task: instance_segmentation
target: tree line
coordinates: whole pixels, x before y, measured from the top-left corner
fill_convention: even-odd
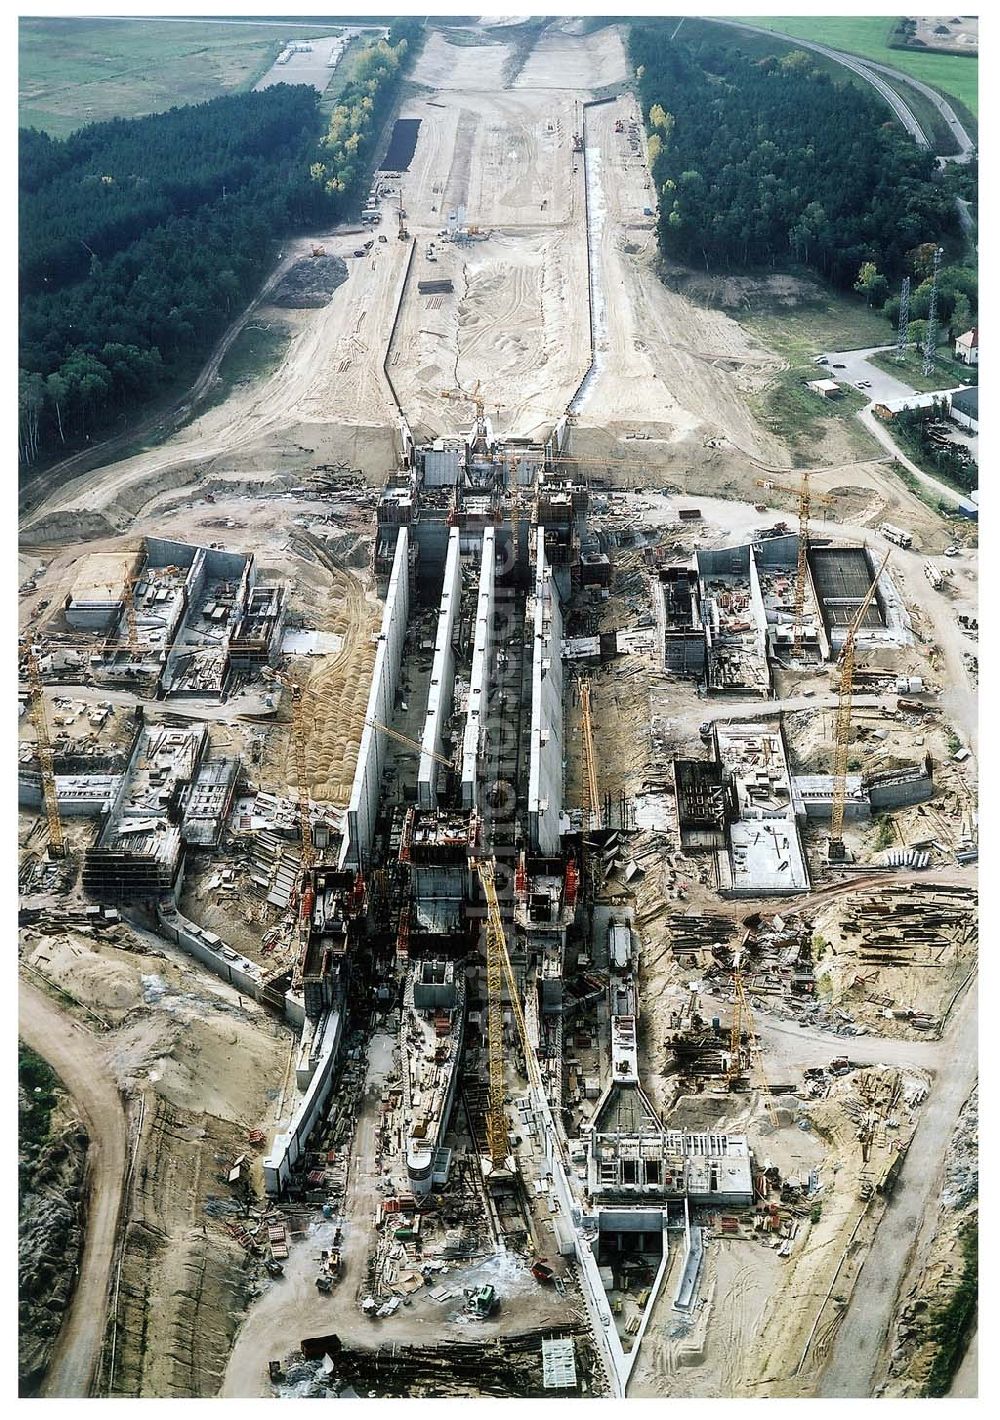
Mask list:
[[[325,161],[324,126],[317,92],[307,86],[278,84],[260,92],[226,96],[152,116],[90,125],[60,141],[32,128],[19,131],[19,286],[19,460],[29,467],[124,426],[146,405],[190,380],[236,312],[258,289],[281,239],[343,219],[358,208],[381,120],[390,108],[419,31],[418,22],[404,19],[359,59],[358,76],[344,91],[350,103],[371,100],[349,170],[340,169],[336,182],[318,181],[314,165]],[[395,55],[395,64],[383,62],[382,47]]]
[[[946,243],[957,236],[957,215],[947,187],[937,176],[934,156],[916,147],[874,95],[835,81],[803,51],[753,58],[741,50],[739,39],[672,39],[675,27],[656,22],[631,26],[629,46],[649,135],[650,163],[659,201],[658,240],[661,251],[675,259],[712,270],[796,263],[809,266],[840,289],[852,289],[868,263],[887,285],[882,301],[907,270],[908,255],[925,243]]]

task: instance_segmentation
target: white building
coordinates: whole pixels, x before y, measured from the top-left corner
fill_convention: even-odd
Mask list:
[[[955,358],[970,366],[978,366],[978,328],[976,327],[959,336],[955,342]]]

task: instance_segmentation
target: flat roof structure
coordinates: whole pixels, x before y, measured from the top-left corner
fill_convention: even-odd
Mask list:
[[[735,722],[716,726],[716,742],[723,771],[730,781],[730,821],[728,825],[728,861],[723,869],[720,863],[720,881],[724,890],[731,895],[761,896],[803,892],[809,889],[808,871],[798,831],[787,757],[780,726],[749,722]]]
[[[876,569],[872,564],[866,549],[858,547],[832,547],[812,546],[808,553],[808,561],[821,610],[828,627],[847,627],[852,623],[871,586]],[[861,626],[866,629],[885,629],[887,622],[878,589],[866,611]]]
[[[107,607],[109,612],[121,604],[126,578],[130,571],[134,571],[141,555],[137,550],[86,554],[77,565],[77,571],[69,594],[71,607],[83,605]]]

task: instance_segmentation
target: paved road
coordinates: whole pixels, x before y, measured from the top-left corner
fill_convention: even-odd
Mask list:
[[[824,377],[828,371],[831,378],[856,388],[862,380],[868,382],[868,387],[863,391],[868,399],[874,403],[911,397],[915,393],[912,387],[899,378],[871,363],[870,356],[895,350],[895,345],[854,350],[823,352],[829,364],[818,369],[818,377]]]
[[[887,76],[895,81],[904,83],[917,90],[929,99],[947,124],[959,146],[959,154],[939,159],[940,162],[952,161],[963,163],[969,162],[976,149],[975,143],[956,115],[950,103],[935,89],[912,76],[885,65],[868,60],[867,67]],[[842,58],[839,52],[830,50],[830,54]]]
[[[902,71],[798,37],[727,19],[712,21],[793,43],[798,47],[814,51],[852,71],[871,85],[889,105],[900,121],[921,147],[930,148],[931,143],[913,112],[896,90],[888,85],[882,75],[917,90],[933,104],[951,131],[959,148],[959,154],[939,157],[939,163],[950,161],[969,162],[975,150],[975,144],[946,99],[936,90]]]
[[[41,1391],[46,1398],[84,1398],[90,1396],[105,1331],[108,1294],[125,1178],[128,1133],[123,1104],[93,1035],[71,1020],[47,997],[24,980],[20,982],[19,1036],[51,1065],[77,1104],[90,1139],[87,1161],[88,1199],[86,1234],[77,1286]]]
[[[917,1127],[896,1186],[858,1278],[851,1303],[840,1328],[819,1387],[821,1397],[868,1397],[875,1393],[884,1344],[894,1317],[898,1292],[924,1218],[935,1210],[947,1151],[958,1117],[976,1082],[978,1067],[977,1038],[977,993],[974,981],[956,1010],[940,1044],[935,1083],[919,1114]]]
[[[885,424],[875,416],[871,406],[858,412],[857,418],[879,443],[891,454],[923,485],[938,498],[950,506],[961,508],[969,512],[979,513],[977,507],[965,496],[921,470],[899,447],[892,438]]]

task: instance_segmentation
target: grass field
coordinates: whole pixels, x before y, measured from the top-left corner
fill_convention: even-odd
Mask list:
[[[813,458],[825,428],[834,423],[841,424],[856,458],[876,457],[879,451],[875,441],[853,417],[866,403],[865,396],[844,387],[841,397],[835,401],[827,401],[807,388],[807,382],[817,377],[817,369],[811,365],[794,366],[781,372],[767,388],[753,400],[754,413],[767,428],[787,442],[794,455],[806,460]]]
[[[887,41],[893,22],[892,17],[858,16],[817,16],[761,17],[739,16],[743,22],[795,37],[813,41],[891,66],[928,84],[960,102],[974,116],[978,117],[978,60],[964,56],[910,51],[890,48]]]
[[[19,25],[19,122],[62,138],[83,124],[119,117],[136,117],[250,88],[271,64],[288,36],[309,33],[283,22],[246,24],[154,21],[147,19],[21,19]],[[316,33],[333,34],[336,27],[319,25]]]
[[[270,375],[277,369],[290,343],[291,331],[281,323],[272,320],[265,326],[255,321],[241,330],[220,363],[217,379],[204,401],[195,412],[196,416],[224,402],[236,387]]]
[[[736,318],[761,342],[794,365],[804,365],[826,350],[860,349],[889,343],[893,338],[893,330],[884,317],[867,307],[861,299],[853,299],[830,290],[823,293],[823,299],[793,308],[760,312]]]
[[[951,358],[951,346],[942,344],[937,350],[935,361],[931,376],[925,377],[922,371],[923,358],[911,349],[906,350],[902,361],[898,361],[894,353],[877,354],[871,358],[871,363],[902,380],[919,392],[931,392],[955,387],[961,383],[978,384],[978,371],[976,367],[971,368]]]

